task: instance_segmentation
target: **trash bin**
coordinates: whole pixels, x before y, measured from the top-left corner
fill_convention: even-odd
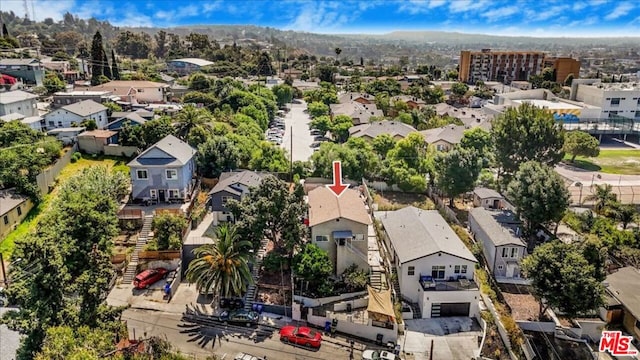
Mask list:
[[[254,303],[253,305],[252,303],[252,310],[257,312],[257,310],[258,304]]]
[[[352,305],[351,303],[347,303],[346,306],[346,311],[349,313],[353,312],[352,311]]]
[[[261,304],[256,304],[256,310],[260,315],[263,311],[263,305]]]
[[[377,334],[376,337],[376,345],[381,346],[383,345],[383,339],[384,335],[382,334]]]
[[[400,355],[401,347],[399,344],[395,346],[394,351],[393,351],[395,355]]]
[[[330,321],[326,321],[325,324],[324,328],[325,332],[329,333],[331,330],[331,323]]]

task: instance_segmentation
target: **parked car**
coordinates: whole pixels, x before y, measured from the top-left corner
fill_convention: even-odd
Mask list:
[[[264,358],[257,357],[249,354],[243,353],[242,352],[235,355],[234,360],[264,360]]]
[[[310,134],[313,136],[321,136],[325,134],[321,131],[316,129],[314,129],[310,131]]]
[[[321,142],[317,141],[316,141],[310,144],[311,149],[312,148],[319,148],[321,144]]]
[[[257,312],[253,311],[238,310],[238,311],[225,310],[218,315],[218,320],[225,323],[237,324],[249,326],[256,325],[259,320],[259,316]]]
[[[308,347],[319,348],[322,341],[322,337],[320,333],[311,329],[308,327],[298,327],[289,325],[284,327],[280,330],[280,340],[286,343],[290,343],[304,346]]]
[[[371,350],[365,350],[362,355],[362,359],[365,360],[395,360],[397,359],[396,355],[392,353],[387,351]]]
[[[323,141],[328,141],[329,139],[321,135],[319,135],[314,137],[314,141],[325,142]]]
[[[240,309],[244,307],[244,303],[242,299],[236,298],[221,298],[219,302],[219,307],[223,309],[227,309],[231,310]]]
[[[154,269],[149,269],[145,270],[137,275],[135,276],[133,284],[136,289],[147,289],[151,285],[162,279],[166,278],[168,270],[164,268],[156,268]]]

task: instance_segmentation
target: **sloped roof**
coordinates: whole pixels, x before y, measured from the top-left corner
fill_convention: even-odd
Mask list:
[[[2,116],[0,116],[0,120],[8,122],[11,121],[16,120],[20,120],[25,118],[25,115],[18,113],[13,112]]]
[[[393,137],[397,136],[406,137],[412,132],[416,132],[416,129],[409,125],[398,121],[376,121],[376,122],[359,125],[349,128],[350,137],[358,137],[367,136],[374,138],[379,135],[388,134]]]
[[[526,245],[518,234],[519,234],[520,221],[518,221],[513,212],[497,210],[493,211],[488,210],[482,207],[477,207],[469,210],[469,216],[473,218],[480,228],[481,227],[495,246],[514,245],[526,247]]]
[[[0,59],[0,65],[6,66],[11,65],[32,65],[35,63],[40,63],[39,59],[31,58],[19,59],[11,58],[8,58],[4,59]]]
[[[205,66],[214,64],[215,63],[204,59],[196,58],[182,58],[178,59],[174,59],[167,62],[181,62],[188,63],[199,66]]]
[[[395,101],[410,102],[408,101],[414,102],[417,104],[426,104],[425,101],[417,97],[408,95],[397,95],[399,96],[395,96],[390,99],[391,101]]]
[[[92,100],[83,100],[85,101],[78,102],[68,105],[62,107],[62,109],[73,113],[78,115],[82,117],[88,116],[108,109],[101,104],[97,103]]]
[[[338,99],[339,103],[348,103],[358,98],[362,98],[372,102],[375,101],[375,96],[372,95],[367,93],[352,92],[348,92],[338,96]]]
[[[461,140],[464,134],[464,131],[467,130],[465,126],[448,125],[443,127],[434,129],[425,130],[419,132],[425,137],[425,141],[430,144],[434,143],[441,140],[445,141],[451,144],[458,144]]]
[[[7,189],[5,190],[0,190],[0,217],[8,213],[8,212],[24,202],[28,199],[28,197],[20,194],[16,193],[14,189]]]
[[[422,210],[411,206],[399,210],[386,212],[379,217],[401,264],[441,252],[472,261],[478,262],[471,252],[439,213],[435,210]]]
[[[479,187],[474,189],[473,193],[479,197],[479,198],[484,199],[496,197],[499,198],[503,198],[503,196],[495,190],[493,189],[483,187]]]
[[[264,174],[258,173],[248,170],[237,172],[226,172],[221,174],[218,182],[209,193],[209,195],[224,191],[240,196],[243,193],[233,186],[235,184],[241,184],[250,187],[259,186],[263,179]]]
[[[621,302],[626,309],[637,319],[640,319],[640,270],[633,267],[622,267],[616,272],[611,274],[606,277],[607,291],[614,297]]]
[[[18,90],[4,92],[0,93],[0,104],[9,104],[13,103],[37,98],[39,96],[24,91]]]
[[[132,166],[159,165],[172,166],[181,166],[187,164],[192,159],[196,152],[197,151],[185,142],[172,135],[168,135],[144,151],[127,165]],[[149,154],[153,149],[157,149],[166,154],[168,156],[161,158],[156,158]],[[169,159],[173,161],[165,161]]]
[[[87,131],[83,133],[78,135],[78,137],[86,137],[105,138],[109,138],[117,134],[117,132],[108,130],[94,130],[92,131]]]
[[[342,218],[351,220],[358,223],[367,224],[371,224],[371,219],[365,208],[365,203],[358,190],[351,189],[347,189],[338,197],[330,190],[324,186],[319,186],[308,193],[309,215],[309,226],[313,226],[337,219]]]

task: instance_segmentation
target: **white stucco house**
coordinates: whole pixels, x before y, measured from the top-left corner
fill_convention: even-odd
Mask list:
[[[480,295],[478,287],[474,281],[474,270],[477,260],[444,219],[436,210],[423,210],[413,207],[408,207],[395,211],[381,212],[378,217],[383,227],[383,238],[389,250],[392,264],[396,270],[402,299],[417,306],[423,318],[454,316],[477,317],[479,313],[479,303]]]
[[[76,126],[80,126],[81,122],[86,119],[91,119],[96,122],[98,129],[103,129],[107,126],[108,122],[107,108],[101,104],[95,102],[90,100],[83,101],[64,106],[52,111],[44,116],[47,130],[51,130],[57,128],[67,128]]]

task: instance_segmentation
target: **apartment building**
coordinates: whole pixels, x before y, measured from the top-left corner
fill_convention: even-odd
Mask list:
[[[570,100],[579,101],[598,108],[599,112],[595,117],[599,119],[615,118],[622,117],[635,120],[640,122],[640,84],[636,83],[603,83],[598,79],[581,79],[573,81],[572,85]]]
[[[486,81],[498,81],[502,82],[521,81],[528,80],[529,76],[540,74],[543,68],[545,53],[536,51],[524,51],[520,52],[512,51],[493,51],[490,49],[483,49],[480,51],[461,51],[459,67],[459,81],[472,84],[479,80]]]
[[[564,83],[567,78],[569,74],[573,74],[574,79],[579,78],[581,65],[581,61],[568,57],[563,57],[551,58],[544,58],[544,67],[550,67],[554,69],[555,81],[559,83]]]

